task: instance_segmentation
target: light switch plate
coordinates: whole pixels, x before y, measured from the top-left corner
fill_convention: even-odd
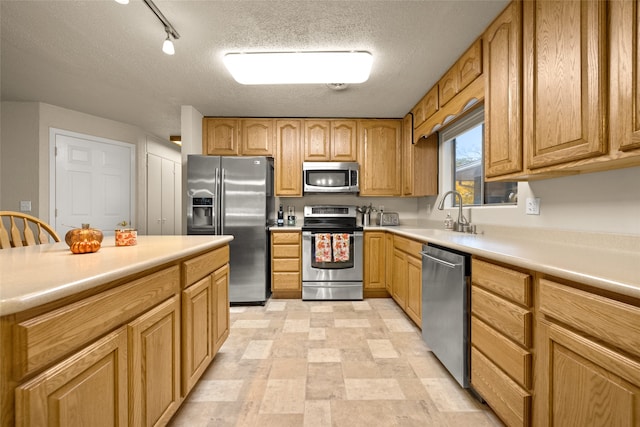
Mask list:
[[[23,212],[31,212],[32,207],[31,206],[31,201],[20,201],[20,211]]]
[[[540,198],[526,198],[526,214],[529,215],[539,215],[540,213]]]

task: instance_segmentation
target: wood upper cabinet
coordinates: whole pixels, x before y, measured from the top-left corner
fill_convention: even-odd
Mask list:
[[[276,151],[275,168],[276,196],[302,196],[302,143],[303,125],[302,120],[278,120],[276,123]]]
[[[607,114],[608,108],[607,77],[607,2],[594,0],[582,1],[523,1],[524,103],[523,108],[524,122],[523,141],[526,148],[527,167],[533,169],[601,155],[607,153]]]
[[[166,425],[181,403],[180,384],[180,324],[180,297],[176,295],[138,318],[128,325],[129,353],[129,425],[142,426]]]
[[[241,145],[240,154],[246,156],[273,156],[273,148],[274,128],[275,120],[271,119],[241,119]]]
[[[304,120],[305,130],[304,136],[305,144],[304,161],[357,161],[357,120]]]
[[[418,128],[427,119],[437,112],[439,108],[438,95],[439,97],[439,86],[437,83],[428,91],[412,111],[413,117],[413,124],[414,128]]]
[[[522,2],[513,0],[487,29],[483,36],[484,46],[485,88],[485,166],[485,174],[487,178],[522,172],[523,168],[522,121],[522,95],[521,91],[522,73]]]
[[[439,96],[439,107],[446,105],[450,100],[482,74],[482,41],[478,38],[445,74],[438,82]]]
[[[640,149],[640,25],[640,2],[636,0],[630,1],[617,0],[609,2],[611,27],[610,32],[610,94],[611,98],[610,117],[610,140],[615,156],[622,152]]]
[[[438,182],[438,137],[436,133],[432,134],[427,138],[420,138],[414,143],[412,118],[410,113],[403,120],[402,150],[403,158],[402,168],[403,196],[419,197],[437,194],[438,190],[437,186]]]
[[[399,196],[402,192],[402,177],[401,172],[402,150],[402,120],[384,119],[382,120],[362,120],[358,121],[359,147],[360,153],[359,160],[361,168],[360,173],[360,196]]]
[[[205,117],[203,120],[203,153],[210,155],[238,155],[240,146],[239,142],[240,136],[240,120],[236,119],[216,118],[209,118]]]
[[[331,159],[331,120],[304,120],[304,151],[304,161],[327,161]]]
[[[386,250],[385,252],[386,232],[368,231],[364,233],[364,292],[371,291],[386,290],[385,263]]]
[[[126,328],[121,327],[54,366],[16,389],[15,425],[23,427],[34,426],[88,426],[107,427],[128,425],[127,416],[128,387],[127,378],[127,337]]]

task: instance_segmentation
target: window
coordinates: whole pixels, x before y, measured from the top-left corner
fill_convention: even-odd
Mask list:
[[[517,182],[484,182],[483,154],[484,138],[484,106],[480,106],[445,128],[439,133],[441,152],[441,182],[443,186],[441,193],[451,190],[458,191],[462,196],[464,206],[471,206],[505,204],[515,204],[517,200]],[[451,198],[453,206],[457,206],[455,198]]]

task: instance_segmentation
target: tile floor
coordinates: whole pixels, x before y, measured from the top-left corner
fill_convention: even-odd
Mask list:
[[[298,300],[270,300],[265,306],[231,307],[231,333],[213,362],[170,423],[171,427],[238,426],[282,427],[363,426],[502,426],[500,422],[487,406],[481,404],[460,387],[432,354],[421,338],[420,332],[391,299],[368,299],[356,302],[335,301],[309,302]]]

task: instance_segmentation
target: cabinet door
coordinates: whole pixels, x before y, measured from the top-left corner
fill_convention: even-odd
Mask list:
[[[536,370],[537,385],[536,390],[539,395],[538,421],[540,425],[558,426],[573,425],[588,426],[638,426],[640,422],[640,363],[596,342],[547,321],[542,321],[538,323],[539,364]]]
[[[402,120],[362,120],[358,124],[360,151],[360,163],[361,167],[360,196],[396,196],[401,195],[402,185],[401,166]]]
[[[357,161],[357,121],[353,120],[331,120],[331,160],[336,161]]]
[[[606,125],[608,105],[606,73],[607,61],[607,2],[595,0],[579,1],[523,1],[524,13],[523,41],[524,61],[524,145],[527,149],[527,167],[538,168],[600,155],[607,151]]]
[[[415,130],[426,121],[430,117],[438,111],[439,107],[438,98],[439,87],[437,83],[430,89],[412,111],[413,116],[413,124]]]
[[[458,63],[457,63],[438,81],[440,107],[444,106],[449,101],[458,93],[459,89],[458,87],[459,83],[458,78],[459,78]]]
[[[279,120],[276,124],[276,149],[277,155],[275,163],[276,175],[276,196],[302,196],[302,151],[301,147],[302,131],[302,122],[299,120]]]
[[[16,388],[16,426],[102,426],[107,427],[127,425],[127,337],[125,328],[120,328],[39,375],[25,384]]]
[[[239,152],[239,120],[234,119],[203,118],[203,153],[210,155],[237,155]]]
[[[409,316],[417,326],[421,327],[422,321],[422,314],[421,310],[422,304],[422,264],[421,259],[411,256],[407,256],[407,300],[406,311]]]
[[[408,196],[413,195],[414,185],[414,174],[413,151],[414,147],[413,140],[413,119],[411,114],[407,114],[403,120],[402,135],[402,155],[403,153],[402,169],[403,195]]]
[[[212,291],[212,276],[208,276],[185,289],[182,294],[182,395],[186,396],[201,376],[214,356],[212,336],[213,332],[215,311],[212,305],[213,298]]]
[[[482,64],[482,40],[480,39],[473,43],[465,53],[458,59],[458,92],[462,90],[483,73]]]
[[[385,268],[385,238],[386,233],[382,232],[365,232],[364,237],[364,289],[385,289],[386,285]]]
[[[385,287],[389,295],[393,295],[393,275],[394,253],[394,242],[392,233],[386,233],[385,240]]]
[[[304,161],[329,161],[331,158],[330,148],[331,140],[331,122],[328,120],[304,120]]]
[[[522,107],[521,86],[522,76],[521,45],[522,31],[521,26],[522,2],[512,2],[488,28],[484,35],[485,97],[485,176],[492,177],[523,171],[522,118]]]
[[[408,268],[407,254],[394,248],[393,257],[393,280],[392,297],[401,308],[406,311]]]
[[[243,119],[242,123],[241,142],[242,140],[241,154],[247,156],[273,156],[273,146],[274,126],[275,120],[271,119]]]
[[[129,424],[133,426],[146,426],[165,425],[177,409],[181,401],[180,390],[180,296],[176,295],[139,317],[128,325],[129,353],[129,377],[130,381],[129,398]]]
[[[214,324],[212,340],[214,344],[214,356],[228,337],[230,329],[230,319],[229,308],[230,306],[228,285],[229,287],[229,265],[225,265],[214,273],[212,278],[213,294],[213,303],[215,320]]]
[[[636,150],[640,148],[640,42],[640,28],[638,24],[640,16],[640,2],[636,0],[632,1],[617,0],[609,2],[610,7],[611,37],[610,57],[611,75],[610,95],[611,99],[610,124],[611,143],[620,151]]]

